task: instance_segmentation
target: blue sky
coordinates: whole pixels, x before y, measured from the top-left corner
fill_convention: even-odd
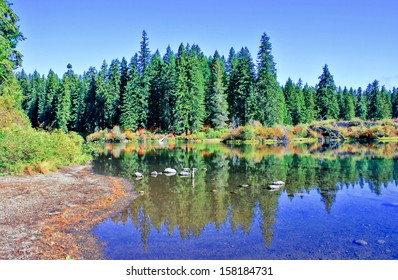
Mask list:
[[[389,88],[398,87],[398,22],[397,18],[398,0],[250,0],[209,0],[199,1],[177,0],[162,1],[148,0],[143,1],[129,0],[12,0],[14,10],[20,18],[20,28],[27,39],[17,46],[24,56],[23,68],[29,73],[37,69],[39,73],[47,75],[50,68],[61,75],[66,71],[66,64],[71,63],[75,71],[81,74],[91,66],[99,68],[104,58],[109,64],[112,59],[126,57],[128,61],[139,49],[143,29],[148,33],[150,49],[153,53],[158,49],[163,55],[168,44],[176,52],[181,42],[199,45],[206,56],[212,55],[216,49],[223,55],[228,56],[229,48],[234,47],[237,51],[242,47],[247,46],[256,61],[261,35],[265,32],[270,36],[280,84],[284,84],[290,76],[296,82],[299,78],[310,85],[316,85],[324,64],[328,64],[336,84],[341,86],[364,87],[376,79]]]

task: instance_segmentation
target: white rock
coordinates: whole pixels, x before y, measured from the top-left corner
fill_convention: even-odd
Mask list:
[[[143,176],[143,174],[139,172],[136,172],[134,173],[135,177],[140,178],[144,177]]]
[[[272,184],[274,185],[270,185],[269,184],[268,189],[274,189],[272,190],[278,189],[282,186],[280,185],[276,185]]]
[[[174,169],[172,168],[166,168],[164,171],[164,173],[174,173],[174,174],[178,172]]]
[[[285,182],[281,181],[277,181],[272,183],[274,184],[272,185],[277,185],[282,186],[280,185],[285,185]]]
[[[178,174],[183,177],[187,177],[191,175],[191,173],[183,171],[182,171]]]

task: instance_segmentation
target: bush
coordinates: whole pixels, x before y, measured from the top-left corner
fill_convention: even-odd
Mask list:
[[[0,172],[9,174],[36,173],[38,172],[43,173],[54,171],[63,166],[74,164],[81,164],[86,162],[92,158],[83,147],[83,138],[75,133],[66,134],[57,130],[50,133],[42,130],[36,130],[32,128],[14,125],[9,126],[1,131],[0,152]]]

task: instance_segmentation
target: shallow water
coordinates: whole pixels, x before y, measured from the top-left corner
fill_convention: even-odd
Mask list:
[[[186,144],[173,146],[127,144],[107,145],[100,149],[101,153],[94,162],[95,173],[126,177],[134,182],[136,192],[142,194],[120,213],[98,225],[94,230],[101,242],[106,242],[105,253],[111,259],[398,259],[398,189],[397,185],[398,171],[398,146],[394,144],[373,146],[347,145],[331,149],[321,145],[309,146],[304,145],[276,146],[229,146],[221,144]],[[151,171],[162,171],[168,167],[175,168],[178,172],[186,168],[198,168],[193,177],[159,175],[155,177],[150,176]],[[265,188],[277,179],[286,182],[284,187],[273,192]],[[145,178],[136,181],[134,177],[135,172],[142,172]]]

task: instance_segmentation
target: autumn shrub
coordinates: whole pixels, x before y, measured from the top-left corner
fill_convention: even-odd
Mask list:
[[[308,132],[309,130],[307,125],[303,124],[299,124],[293,128],[293,134],[298,138],[303,138],[308,137]]]
[[[132,141],[136,141],[138,137],[136,133],[130,130],[125,130],[127,131],[124,131],[125,136],[127,140]]]

